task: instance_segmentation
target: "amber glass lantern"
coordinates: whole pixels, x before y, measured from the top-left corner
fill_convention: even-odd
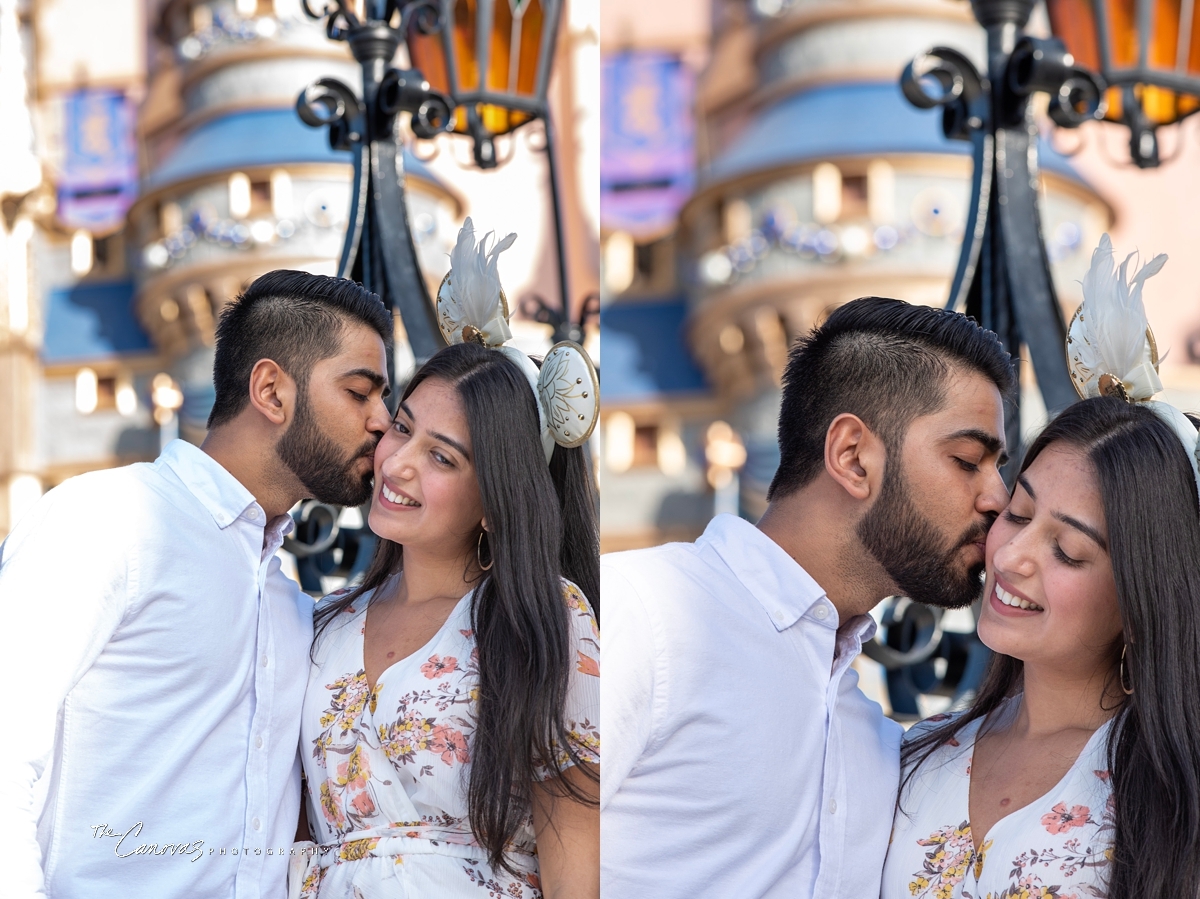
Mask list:
[[[1046,0],[1053,33],[1064,42],[1078,65],[1099,72],[1109,84],[1107,118],[1131,127],[1131,152],[1135,163],[1144,168],[1159,164],[1155,128],[1174,123],[1200,109],[1200,13],[1195,0]]]
[[[442,27],[432,33],[424,33],[420,14],[411,18],[406,39],[412,65],[422,73],[433,88],[450,96],[456,104],[452,130],[475,137],[477,160],[482,166],[494,161],[490,138],[509,132],[544,114],[562,0],[435,0]]]

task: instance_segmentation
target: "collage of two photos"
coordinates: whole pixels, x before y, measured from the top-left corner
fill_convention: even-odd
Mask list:
[[[0,838],[10,851],[4,896],[56,899],[926,899],[1196,896],[1200,888],[1200,352],[1200,220],[1191,204],[1200,176],[1200,23],[1189,0],[667,0],[0,0],[0,601],[11,637],[0,680],[36,685],[0,758]]]

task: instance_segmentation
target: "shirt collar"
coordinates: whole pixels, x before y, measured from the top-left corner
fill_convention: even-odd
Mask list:
[[[725,563],[739,580],[755,597],[767,613],[777,630],[783,631],[805,617],[820,625],[836,630],[839,625],[837,612],[818,583],[789,555],[776,543],[754,525],[736,516],[722,513],[712,520],[697,543],[701,545],[707,544]]]
[[[198,447],[180,439],[174,439],[164,448],[156,464],[166,466],[173,470],[187,488],[209,512],[220,529],[224,529],[243,515],[262,527],[278,526],[284,534],[289,530],[286,524],[276,519],[269,523],[265,519],[265,514],[252,493],[214,459]]]

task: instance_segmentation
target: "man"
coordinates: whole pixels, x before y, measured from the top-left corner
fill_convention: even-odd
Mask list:
[[[312,630],[312,602],[280,572],[275,553],[291,526],[288,509],[305,496],[340,504],[360,504],[370,495],[374,446],[389,424],[385,357],[393,322],[377,296],[350,281],[279,270],[260,277],[223,312],[218,329],[214,369],[216,398],[202,448],[174,440],[156,461],[73,477],[44,496],[0,548],[0,608],[9,638],[0,658],[0,679],[19,702],[19,724],[0,747],[0,841],[9,855],[2,894],[9,899],[49,896],[71,899],[283,899],[299,807],[298,736]]]
[[[900,729],[860,692],[850,663],[876,629],[867,612],[888,595],[901,594],[946,607],[966,606],[979,593],[986,532],[1008,498],[997,468],[1003,460],[1003,399],[1015,388],[1010,360],[995,336],[959,314],[867,297],[844,305],[793,349],[785,374],[779,426],[780,464],[768,494],[769,507],[757,527],[733,516],[717,516],[695,544],[676,544],[602,557],[602,607],[605,611],[602,694],[607,732],[601,788],[603,894],[607,899],[729,897],[749,899],[866,899],[878,896],[896,796]]]

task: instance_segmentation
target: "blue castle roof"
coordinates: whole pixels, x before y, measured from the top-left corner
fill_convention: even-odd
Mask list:
[[[688,313],[687,300],[681,296],[649,302],[627,302],[607,306],[601,311],[600,324],[602,358],[601,398],[604,403],[635,403],[667,398],[679,398],[710,393],[710,389],[704,375],[691,356],[684,335],[684,323]]]
[[[327,129],[312,128],[301,122],[293,108],[235,112],[206,122],[187,133],[162,162],[143,181],[140,193],[145,194],[170,184],[200,176],[244,168],[305,163],[332,163],[351,164],[350,153],[329,148]],[[404,150],[404,164],[409,174],[440,186],[441,182],[414,156]]]
[[[68,288],[59,288],[48,291],[46,298],[45,334],[41,357],[44,364],[49,365],[102,360],[125,354],[154,353],[154,348],[148,336],[137,320],[132,307],[134,285],[131,280],[103,283],[81,283]]]
[[[897,81],[836,84],[818,87],[788,97],[765,109],[701,174],[701,186],[707,186],[752,173],[800,163],[842,157],[911,154],[944,154],[969,155],[972,147],[968,142],[948,140],[941,131],[941,110],[919,110],[905,99]],[[1039,141],[1039,160],[1042,168],[1083,184],[1082,179],[1065,158],[1044,141]]]

